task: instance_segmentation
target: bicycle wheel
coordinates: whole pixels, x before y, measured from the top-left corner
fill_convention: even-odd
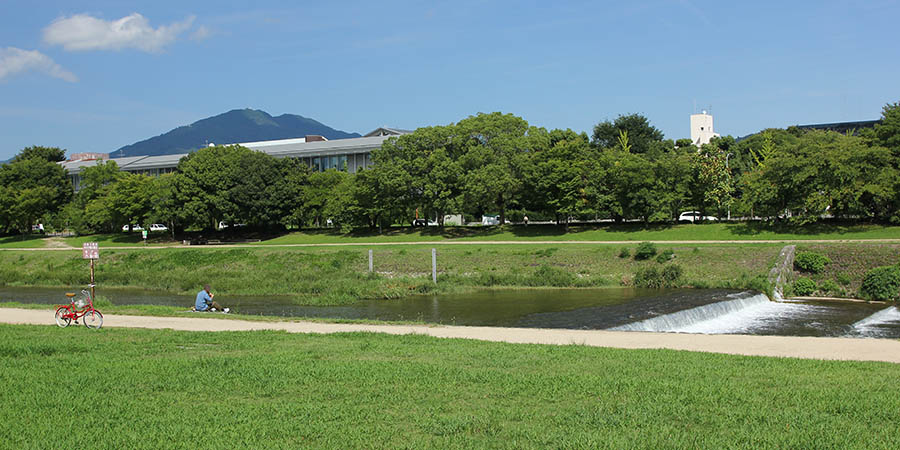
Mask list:
[[[92,329],[101,329],[103,322],[103,317],[101,313],[97,310],[93,310],[87,312],[82,318],[85,326]]]
[[[55,320],[58,326],[64,328],[70,324],[71,320],[71,314],[68,307],[63,306],[56,309],[55,315]]]

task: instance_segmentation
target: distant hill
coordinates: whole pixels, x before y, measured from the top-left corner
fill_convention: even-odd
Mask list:
[[[297,115],[285,114],[274,117],[264,111],[249,109],[242,109],[231,111],[195,122],[190,125],[178,127],[164,134],[128,145],[110,153],[112,158],[131,156],[150,156],[185,153],[204,147],[207,143],[224,144],[305,137],[307,135],[321,135],[330,140],[348,138],[361,137],[359,133],[349,133],[331,128],[315,120]]]

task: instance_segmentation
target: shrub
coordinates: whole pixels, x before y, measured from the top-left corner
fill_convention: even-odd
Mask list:
[[[900,295],[900,266],[884,266],[871,269],[865,275],[860,291],[866,298],[873,300],[897,300]]]
[[[841,291],[841,287],[835,281],[831,280],[825,280],[820,283],[818,287],[819,291],[828,294],[839,294]]]
[[[674,258],[674,251],[671,249],[666,249],[666,250],[659,254],[656,259],[658,263],[664,263]]]
[[[645,260],[651,258],[657,254],[657,250],[655,246],[652,242],[641,242],[637,247],[635,251],[634,258],[636,260]]]
[[[683,272],[680,266],[674,264],[664,267],[661,271],[654,267],[648,267],[638,270],[634,278],[634,285],[638,287],[653,288],[673,287],[676,286],[681,277]]]
[[[618,255],[619,258],[627,258],[631,256],[630,249],[627,247],[623,247],[620,251]]]
[[[681,277],[683,273],[682,269],[679,265],[673,264],[667,266],[663,268],[661,272],[661,276],[666,286],[670,286],[672,287],[676,286]]]
[[[803,272],[814,273],[819,273],[823,271],[826,265],[830,263],[830,259],[820,254],[812,252],[799,252],[796,256],[794,262],[794,267]]]
[[[836,276],[836,280],[839,284],[843,286],[847,286],[851,284],[851,280],[850,276],[845,273],[838,273]]]
[[[800,277],[797,281],[793,283],[793,294],[800,296],[807,296],[812,294],[816,291],[817,287],[816,283],[812,280],[805,277]]]

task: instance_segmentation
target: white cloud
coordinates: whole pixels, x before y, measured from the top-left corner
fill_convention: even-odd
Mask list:
[[[63,68],[49,57],[38,51],[34,50],[25,50],[13,47],[8,47],[4,49],[0,47],[0,81],[18,74],[28,72],[37,72],[42,73],[70,82],[78,82],[77,76]]]
[[[190,35],[190,39],[199,41],[207,39],[211,36],[212,32],[207,26],[203,25],[197,27],[195,31]]]
[[[64,49],[72,51],[101,50],[119,50],[131,48],[153,53],[162,51],[166,46],[174,42],[180,34],[190,29],[195,17],[191,16],[182,21],[153,28],[145,17],[138,13],[132,14],[117,20],[109,21],[83,14],[74,15],[57,19],[43,30],[43,37],[45,42],[52,45],[61,45]]]

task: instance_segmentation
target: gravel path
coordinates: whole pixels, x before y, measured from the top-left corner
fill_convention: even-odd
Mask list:
[[[187,331],[227,331],[278,330],[295,333],[375,332],[398,335],[407,334],[420,334],[443,338],[459,338],[498,342],[567,345],[580,345],[634,349],[668,349],[746,355],[832,360],[880,361],[900,363],[900,340],[732,335],[704,335],[584,330],[412,325],[382,325],[305,322],[261,322],[207,317],[165,317],[114,315],[105,315],[104,327],[121,327],[182,330]],[[12,308],[0,308],[0,323],[21,324],[55,325],[52,311]]]

